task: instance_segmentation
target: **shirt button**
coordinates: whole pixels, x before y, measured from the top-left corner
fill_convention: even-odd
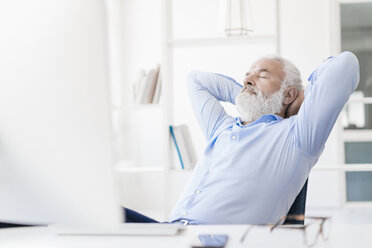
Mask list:
[[[187,216],[187,212],[183,212],[183,216]]]
[[[196,190],[196,194],[200,194],[202,192],[200,190]]]
[[[211,169],[209,169],[208,172],[210,173],[214,170]]]
[[[232,135],[232,139],[235,140],[236,138],[235,134],[233,137]]]

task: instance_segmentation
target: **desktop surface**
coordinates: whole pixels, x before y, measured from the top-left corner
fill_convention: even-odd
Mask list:
[[[87,247],[91,248],[100,247],[143,247],[164,248],[168,247],[187,248],[191,247],[193,241],[198,234],[226,234],[230,237],[226,247],[287,247],[305,247],[299,239],[299,233],[287,233],[278,238],[279,235],[275,236],[270,236],[270,227],[253,227],[242,244],[240,241],[243,234],[249,226],[245,225],[190,225],[177,235],[173,236],[104,236],[100,235],[94,236],[63,236],[55,234],[47,227],[36,227],[14,228],[4,229],[0,230],[0,247],[36,247]],[[327,242],[319,240],[314,247],[372,247],[372,236],[369,234],[372,229],[372,223],[336,223],[332,228],[331,236]]]

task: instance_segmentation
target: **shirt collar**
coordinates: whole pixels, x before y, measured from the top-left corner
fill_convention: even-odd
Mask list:
[[[236,117],[236,124],[241,127],[246,127],[255,125],[259,123],[268,123],[274,121],[278,121],[283,120],[283,118],[277,115],[272,114],[268,114],[266,115],[262,115],[261,117],[245,126],[243,125],[241,120],[240,117]]]

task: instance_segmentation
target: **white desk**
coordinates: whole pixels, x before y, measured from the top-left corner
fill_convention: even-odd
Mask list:
[[[288,233],[283,235],[269,236],[267,229],[251,229],[243,245],[239,242],[242,235],[248,226],[244,225],[217,225],[215,226],[188,226],[186,230],[176,236],[161,237],[141,236],[59,236],[54,234],[46,227],[13,228],[0,230],[0,247],[29,247],[27,248],[36,247],[46,248],[55,247],[75,247],[79,248],[112,247],[140,247],[165,248],[170,247],[185,248],[189,248],[192,241],[197,234],[206,233],[221,233],[229,235],[229,241],[226,248],[248,247],[284,247],[288,248],[293,247],[303,247],[301,236],[303,234],[295,233]],[[329,241],[325,243],[319,238],[317,245],[313,247],[354,247],[372,247],[372,223],[347,223],[332,224],[332,232]]]

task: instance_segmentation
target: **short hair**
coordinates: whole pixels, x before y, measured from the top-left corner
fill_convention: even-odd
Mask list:
[[[277,55],[267,55],[263,57],[259,60],[267,60],[267,59],[276,61],[280,63],[283,67],[283,71],[285,75],[285,77],[283,81],[282,82],[283,85],[286,85],[286,87],[291,86],[295,87],[299,90],[303,90],[304,88],[302,82],[300,71],[298,69],[292,62]]]

